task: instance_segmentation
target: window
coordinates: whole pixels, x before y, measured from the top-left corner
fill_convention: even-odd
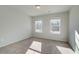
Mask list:
[[[40,20],[36,21],[35,22],[35,32],[42,32],[42,21]]]
[[[60,19],[52,19],[50,22],[50,29],[51,27],[50,32],[53,33],[60,33]]]

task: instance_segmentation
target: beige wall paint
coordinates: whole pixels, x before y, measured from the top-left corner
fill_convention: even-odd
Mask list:
[[[32,17],[32,29],[33,27],[32,32],[32,36],[35,37],[49,39],[63,41],[67,41],[68,39],[68,25],[69,17],[69,13],[67,12],[63,12],[61,13],[52,14],[39,16]],[[50,31],[50,21],[53,17],[54,18],[57,17],[61,18],[61,31],[60,29],[61,33],[59,34],[51,34]],[[41,33],[36,33],[35,30],[34,21],[36,20],[42,20],[43,22],[43,32]]]

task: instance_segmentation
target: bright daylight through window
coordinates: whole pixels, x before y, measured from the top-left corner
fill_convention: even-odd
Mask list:
[[[51,20],[50,21],[50,32],[55,34],[59,34],[60,32],[60,19],[53,19]]]
[[[42,32],[42,21],[40,20],[36,21],[35,22],[35,32]]]

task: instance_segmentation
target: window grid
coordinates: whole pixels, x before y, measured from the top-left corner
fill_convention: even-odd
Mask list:
[[[60,19],[54,19],[50,20],[50,32],[53,33],[60,33]]]
[[[42,32],[42,21],[40,20],[36,21],[35,22],[35,32]]]

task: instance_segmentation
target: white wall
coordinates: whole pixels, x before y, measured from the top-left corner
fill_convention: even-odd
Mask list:
[[[69,38],[69,42],[70,44],[74,50],[76,49],[75,38],[75,29],[78,33],[79,31],[79,6],[73,6],[71,10],[70,9],[70,14],[69,27],[69,35],[70,33]]]
[[[11,43],[12,43],[25,39],[25,38],[29,38],[31,35],[31,22],[30,17],[26,15],[26,14],[21,12],[21,11],[15,9],[8,6],[0,6],[0,47],[7,45]]]
[[[48,39],[56,40],[63,41],[67,41],[68,37],[68,27],[69,13],[67,12],[64,12],[60,13],[52,14],[48,15],[44,15],[40,16],[32,17],[32,26],[33,30],[32,28],[32,33],[33,37],[43,38]],[[59,34],[51,34],[50,31],[50,22],[49,24],[50,20],[54,17],[60,17],[61,19],[61,31],[60,29],[61,33]],[[42,20],[43,22],[43,33],[36,33],[35,30],[34,21],[37,20]]]

